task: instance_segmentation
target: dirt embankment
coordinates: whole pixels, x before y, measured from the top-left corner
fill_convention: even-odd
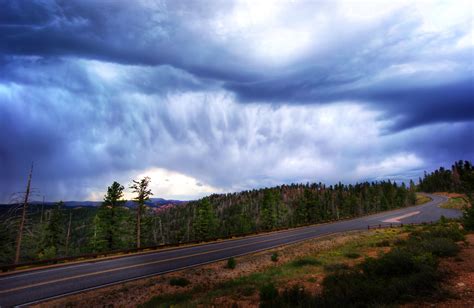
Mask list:
[[[467,244],[461,251],[457,257],[446,259],[440,263],[440,268],[446,270],[449,277],[444,284],[444,286],[454,297],[435,305],[439,307],[474,307],[474,234],[469,234],[466,236]]]

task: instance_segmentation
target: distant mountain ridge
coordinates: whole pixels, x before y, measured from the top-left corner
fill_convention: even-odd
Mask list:
[[[153,207],[159,208],[163,206],[175,205],[179,205],[187,203],[189,201],[174,200],[170,199],[158,198],[152,198],[146,202],[146,205]],[[62,201],[66,207],[97,207],[101,205],[103,201]],[[125,201],[125,206],[129,207],[133,207],[137,204],[130,200]],[[44,202],[38,201],[33,201],[29,204],[40,205]],[[53,205],[58,202],[45,202],[44,205]]]

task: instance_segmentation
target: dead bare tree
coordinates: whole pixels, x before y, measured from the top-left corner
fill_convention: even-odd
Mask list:
[[[137,226],[136,233],[136,247],[139,248],[141,247],[141,226],[142,210],[144,206],[146,201],[148,201],[153,194],[149,188],[150,181],[150,177],[145,177],[140,180],[133,180],[130,186],[133,192],[137,194],[134,200],[135,203],[137,203],[137,217],[136,228]]]
[[[45,196],[43,196],[42,206],[41,207],[40,220],[40,224],[44,223],[43,222],[44,205],[45,203]]]
[[[72,214],[72,209],[70,209],[69,212],[69,219],[67,231],[66,240],[66,256],[68,256],[69,250],[69,244],[71,233]]]
[[[16,264],[19,262],[20,258],[21,249],[21,245],[26,218],[28,204],[28,200],[30,192],[32,174],[33,170],[33,162],[31,165],[30,172],[28,178],[27,186],[22,210],[22,214],[20,222],[18,234],[16,244],[16,250],[14,263]]]

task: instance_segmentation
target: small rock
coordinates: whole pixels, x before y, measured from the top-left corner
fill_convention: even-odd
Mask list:
[[[457,286],[462,287],[466,286],[465,285],[464,283],[457,283]]]

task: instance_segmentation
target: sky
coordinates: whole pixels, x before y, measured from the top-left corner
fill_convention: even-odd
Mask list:
[[[33,185],[36,197],[51,200],[101,200],[108,186],[115,180],[128,187],[133,179],[150,176],[155,197],[188,200],[215,193],[230,192],[290,183],[323,182],[328,184],[383,180],[409,181],[440,166],[450,167],[456,159],[474,159],[474,1],[289,1],[175,0],[171,1],[69,0],[0,0],[0,189],[0,202],[9,202],[13,193],[24,191],[30,164],[34,162]]]

